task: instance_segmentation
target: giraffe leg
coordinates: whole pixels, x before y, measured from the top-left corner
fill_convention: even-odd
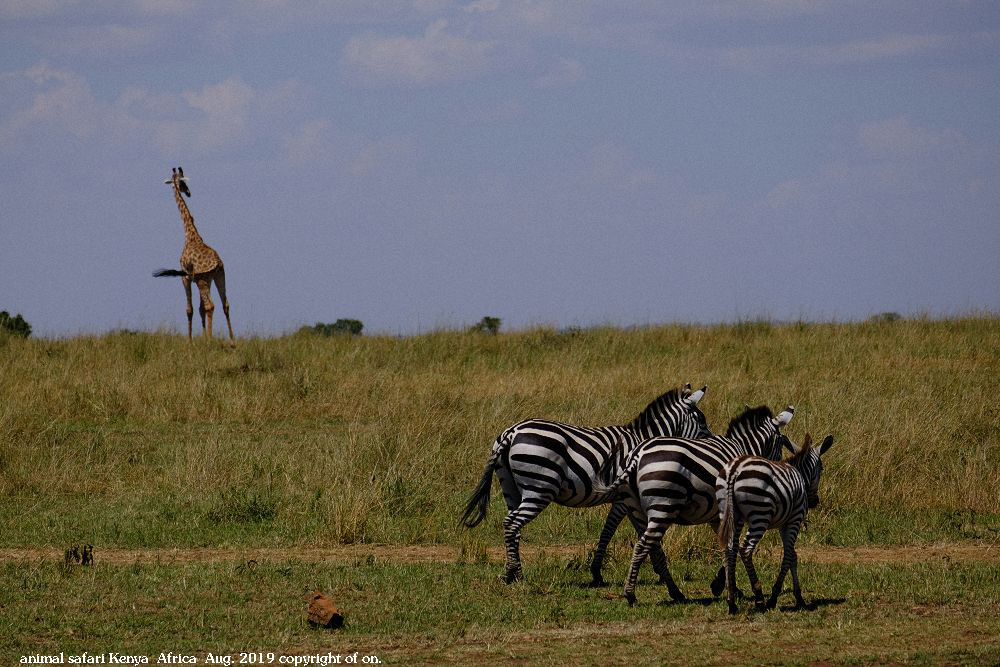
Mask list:
[[[212,335],[212,314],[214,310],[214,305],[211,299],[210,290],[211,282],[211,278],[203,277],[195,279],[199,289],[201,300],[200,312],[202,319],[203,329],[206,339],[211,339]]]
[[[188,331],[189,343],[192,339],[192,329],[193,311],[191,285],[191,280],[190,276],[186,275],[182,277],[182,283],[185,292],[187,303],[186,312],[188,324]]]
[[[216,272],[214,278],[215,284],[220,296],[224,313],[226,318],[229,335],[231,343],[235,346],[235,340],[230,318],[229,303],[226,294],[225,273],[223,268]]]

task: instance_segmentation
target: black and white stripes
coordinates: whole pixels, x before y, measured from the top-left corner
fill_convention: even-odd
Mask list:
[[[635,604],[635,589],[639,568],[652,549],[659,549],[665,531],[672,524],[688,525],[710,523],[717,530],[719,519],[715,490],[716,478],[724,465],[738,456],[755,455],[775,459],[780,458],[779,428],[791,421],[794,409],[790,406],[775,418],[766,406],[747,410],[731,422],[725,436],[713,436],[702,439],[663,437],[650,439],[634,449],[624,468],[613,482],[598,490],[613,496],[617,493],[623,496],[634,522],[643,526],[643,531],[635,547],[624,593],[630,604]],[[673,581],[668,569],[660,575],[674,600],[686,599]],[[721,590],[721,574],[712,588]]]
[[[498,477],[508,510],[504,525],[507,561],[504,579],[509,583],[521,577],[519,546],[522,528],[552,503],[575,507],[585,507],[614,501],[610,494],[595,492],[598,471],[610,465],[613,474],[618,468],[611,452],[627,454],[641,442],[660,436],[705,437],[709,435],[704,415],[696,406],[707,388],[692,392],[689,385],[682,390],[671,390],[650,403],[631,423],[625,425],[591,428],[538,419],[523,421],[505,430],[496,440],[480,481],[466,506],[462,521],[468,528],[477,525],[486,515],[494,472]],[[612,509],[604,530],[612,534],[625,513]],[[601,551],[595,557],[595,580],[600,581],[600,564],[604,556]],[[653,567],[666,566],[661,553],[655,553]],[[606,548],[608,541],[602,538],[601,547]]]
[[[807,434],[802,447],[788,461],[776,462],[756,456],[739,457],[722,467],[716,482],[716,496],[720,513],[719,541],[726,551],[727,597],[730,613],[736,613],[735,594],[735,561],[737,548],[746,568],[758,606],[764,604],[763,593],[753,565],[753,552],[766,531],[771,528],[780,528],[784,552],[780,571],[766,607],[773,608],[781,591],[784,578],[790,568],[792,574],[794,595],[799,606],[804,606],[797,574],[797,557],[794,547],[800,527],[809,508],[815,507],[819,500],[818,486],[822,469],[821,457],[832,445],[834,436],[828,435],[818,449],[811,446],[811,436]],[[745,522],[748,526],[748,533],[741,549],[738,538]]]

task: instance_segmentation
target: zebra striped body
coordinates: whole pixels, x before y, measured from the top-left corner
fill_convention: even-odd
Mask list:
[[[713,436],[703,439],[661,437],[648,440],[634,450],[623,469],[606,489],[609,494],[622,493],[634,522],[646,527],[635,546],[630,570],[624,589],[626,599],[633,605],[636,600],[634,592],[640,566],[652,549],[659,549],[666,529],[673,524],[688,525],[710,523],[717,531],[719,518],[715,490],[715,481],[723,466],[734,458],[747,455],[761,455],[774,459],[780,458],[779,428],[791,420],[794,409],[790,406],[775,419],[768,408],[762,407],[747,410],[731,422],[725,436]],[[685,600],[684,596],[673,582],[668,570],[663,577],[673,600]],[[712,588],[721,592],[722,576],[721,570]]]
[[[617,472],[619,458],[649,438],[667,434],[693,436],[709,434],[704,416],[697,406],[707,388],[691,393],[689,384],[681,391],[671,390],[650,403],[642,413],[628,425],[591,428],[540,419],[523,421],[507,429],[496,439],[480,482],[466,506],[463,521],[467,527],[474,527],[485,517],[494,472],[499,480],[508,510],[504,525],[507,560],[505,579],[508,583],[522,577],[519,549],[521,529],[552,502],[577,508],[613,502],[615,497],[595,492],[598,471],[607,466]],[[600,582],[600,567],[607,541],[603,541],[595,555],[592,570],[596,582]],[[602,534],[614,532],[625,513],[612,510]],[[666,564],[661,554],[654,554],[654,568]]]
[[[759,457],[741,457],[724,466],[716,482],[720,518],[719,541],[726,551],[727,597],[730,613],[736,613],[735,594],[735,558],[738,549],[747,571],[758,605],[764,605],[763,592],[752,562],[753,552],[767,529],[780,528],[783,546],[783,561],[766,607],[773,608],[776,604],[786,573],[791,570],[793,581],[793,590],[798,606],[804,606],[797,574],[797,557],[794,547],[799,530],[808,510],[819,503],[818,486],[822,470],[821,456],[832,446],[833,437],[829,435],[818,449],[811,446],[811,436],[807,435],[803,445],[788,461],[775,462]],[[747,537],[740,549],[739,538],[744,522],[748,525]]]

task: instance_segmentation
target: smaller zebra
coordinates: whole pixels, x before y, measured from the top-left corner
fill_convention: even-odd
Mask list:
[[[775,608],[787,571],[791,570],[794,593],[798,607],[805,607],[797,574],[797,557],[794,547],[800,528],[808,509],[814,508],[819,502],[818,487],[822,469],[821,456],[833,445],[833,435],[828,435],[818,449],[813,447],[811,437],[808,433],[801,448],[796,448],[787,438],[785,444],[796,453],[788,459],[778,462],[755,456],[740,457],[724,465],[716,481],[716,497],[720,515],[719,541],[726,554],[727,598],[730,614],[738,612],[735,602],[735,558],[738,549],[749,577],[757,605],[764,606],[763,592],[752,562],[753,553],[764,533],[771,528],[780,528],[783,547],[782,565],[766,605],[769,610]],[[744,523],[748,525],[747,535],[740,549],[739,539]]]

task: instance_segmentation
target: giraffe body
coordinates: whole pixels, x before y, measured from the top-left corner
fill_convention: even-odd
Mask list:
[[[190,195],[181,170],[176,169],[168,182],[172,185],[176,202],[184,225],[185,243],[180,259],[182,283],[186,295],[189,341],[192,337],[193,307],[191,289],[192,282],[198,287],[200,300],[199,312],[205,337],[210,339],[212,335],[212,317],[215,307],[211,298],[211,286],[214,282],[219,293],[227,323],[230,340],[235,343],[229,312],[229,304],[226,294],[224,265],[220,255],[203,240],[194,224],[194,220],[181,194]],[[160,272],[160,275],[177,275],[177,272]]]

